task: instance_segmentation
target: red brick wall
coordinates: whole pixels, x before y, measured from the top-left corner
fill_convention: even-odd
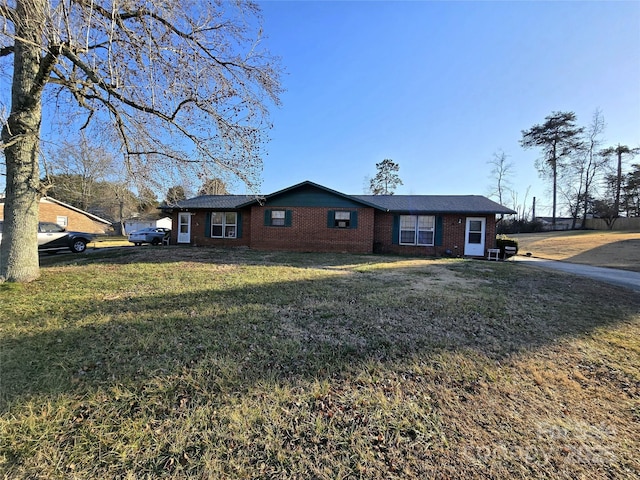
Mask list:
[[[414,255],[443,256],[448,249],[455,257],[464,255],[466,215],[443,215],[443,229],[442,246],[414,246],[396,245],[392,244],[393,221],[394,213],[375,211],[375,223],[374,240],[375,250],[381,253],[390,253]],[[486,218],[486,225],[485,248],[492,248],[495,244],[495,234],[496,230],[495,215],[477,215]]]
[[[496,235],[497,223],[495,215],[488,215],[486,223],[486,238],[485,249],[494,248],[496,247]]]
[[[241,238],[214,238],[206,237],[205,231],[207,227],[206,221],[207,211],[198,211],[194,213],[191,218],[191,245],[198,246],[209,246],[228,247],[249,246],[251,235],[251,215],[249,210],[242,210],[241,215],[242,229]],[[172,227],[170,244],[174,245],[177,244],[178,224],[178,213],[172,213]]]
[[[341,210],[341,208],[307,207],[276,207],[277,209],[292,210],[292,221],[290,227],[264,225],[264,211],[266,207],[255,206],[241,212],[242,228],[242,237],[234,239],[209,238],[205,237],[206,211],[200,211],[193,214],[191,222],[191,244],[195,246],[218,246],[223,247],[248,246],[254,249],[311,252],[340,252],[369,253],[373,252],[431,256],[444,256],[446,250],[450,250],[454,256],[462,256],[464,252],[466,215],[443,215],[443,245],[435,247],[392,245],[393,214],[377,211],[371,208],[358,208],[358,227],[354,229],[327,228],[328,210]],[[495,235],[496,227],[494,215],[478,216],[486,218],[486,227],[485,248],[492,248],[495,244]],[[177,235],[177,213],[174,213],[171,243],[176,245]]]
[[[71,231],[79,231],[88,233],[103,234],[112,232],[112,226],[93,220],[89,217],[81,213],[45,199],[41,199],[39,206],[39,221],[44,222],[50,222],[57,223],[57,216],[63,216],[67,217],[67,224],[66,228]],[[0,203],[0,220],[4,220],[4,203]]]
[[[264,212],[266,207],[253,206],[251,216],[251,247],[260,250],[278,250],[312,252],[338,252],[371,253],[373,248],[374,209],[370,208],[358,208],[357,228],[331,228],[327,227],[328,211],[333,210],[354,210],[353,208],[297,207],[271,207],[276,209],[291,210],[292,214],[291,226],[264,226]]]

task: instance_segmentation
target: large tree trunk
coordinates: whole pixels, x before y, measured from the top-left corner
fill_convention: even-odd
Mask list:
[[[620,197],[622,185],[622,157],[623,149],[618,144],[617,153],[617,165],[616,188],[615,194],[614,213],[618,218],[620,209]]]
[[[558,163],[556,147],[555,142],[552,149],[552,157],[551,162],[553,177],[553,187],[552,220],[552,230],[556,230],[556,217],[557,195],[557,171]]]
[[[46,0],[17,1],[16,12],[21,21],[16,23],[16,39],[14,49],[14,64],[10,115],[2,130],[2,140],[7,146],[4,151],[6,162],[6,194],[2,240],[0,248],[0,279],[23,282],[31,281],[39,276],[39,263],[37,246],[38,209],[40,196],[39,191],[39,141],[42,112],[41,101],[43,79],[40,72],[41,60],[41,44],[43,37],[44,18],[43,13],[46,7]]]

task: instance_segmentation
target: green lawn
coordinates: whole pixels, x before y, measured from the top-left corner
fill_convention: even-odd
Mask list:
[[[42,278],[28,285],[0,284],[0,474],[7,478],[268,478],[325,479],[348,478],[636,478],[640,473],[640,297],[614,287],[508,262],[421,259],[365,255],[291,254],[205,248],[142,247],[43,257]]]

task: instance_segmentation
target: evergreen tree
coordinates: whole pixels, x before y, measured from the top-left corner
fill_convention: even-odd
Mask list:
[[[370,180],[370,191],[375,195],[392,195],[396,187],[404,184],[397,173],[399,170],[399,165],[390,159],[385,159],[381,162],[376,164],[377,173],[375,177]]]
[[[550,176],[552,181],[553,202],[552,211],[552,225],[555,226],[556,222],[558,179],[558,171],[571,156],[580,147],[580,137],[584,129],[576,126],[576,117],[574,112],[552,112],[552,114],[546,117],[543,124],[533,126],[528,130],[522,131],[522,137],[520,143],[523,148],[541,148],[544,156],[535,162],[541,177]]]

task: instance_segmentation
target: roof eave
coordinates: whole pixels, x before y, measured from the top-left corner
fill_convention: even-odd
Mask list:
[[[408,213],[415,214],[434,215],[438,214],[457,215],[477,215],[516,214],[517,212],[510,210],[502,210],[498,211],[494,210],[486,211],[488,210],[478,210],[474,209],[466,210],[453,210],[449,211],[441,209],[432,210],[434,209],[425,210],[417,209],[387,209],[386,212],[393,213]]]
[[[307,180],[265,196],[263,197],[257,197],[253,200],[240,205],[239,207],[244,207],[253,205],[257,203],[261,205],[265,203],[269,200],[275,197],[306,186],[311,186],[340,197],[360,204],[372,208],[383,211],[388,211],[388,210],[377,205],[360,199],[356,197],[337,191],[316,183]]]
[[[82,214],[90,218],[95,221],[108,225],[113,225],[113,222],[102,218],[89,212],[83,210],[49,196],[44,196],[42,198],[74,211]]]

